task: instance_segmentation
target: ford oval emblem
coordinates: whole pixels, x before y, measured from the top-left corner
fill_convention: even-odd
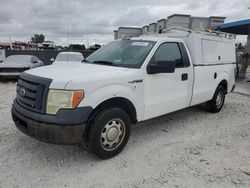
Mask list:
[[[21,96],[25,96],[26,90],[23,88],[21,88],[19,92]]]

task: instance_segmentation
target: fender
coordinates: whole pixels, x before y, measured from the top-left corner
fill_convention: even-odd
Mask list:
[[[216,85],[215,83],[213,90],[214,88],[214,92],[218,86],[219,85],[221,81],[226,80],[227,82],[227,86],[229,83],[229,74],[227,72],[223,71],[224,72],[221,72],[218,76],[216,80]],[[225,92],[228,92],[228,88],[230,87],[227,87],[227,91]]]
[[[143,102],[143,96],[140,96],[140,88],[133,89],[133,88],[124,84],[109,84],[98,88],[89,93],[87,93],[84,99],[80,102],[79,107],[84,106],[90,106],[94,109],[100,104],[105,101],[109,99],[117,97],[121,97],[126,99],[130,101],[134,106],[135,107],[138,121],[142,120],[143,116],[143,111],[144,107]]]

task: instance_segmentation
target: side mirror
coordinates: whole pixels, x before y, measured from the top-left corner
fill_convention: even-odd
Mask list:
[[[175,68],[176,62],[174,61],[159,61],[155,64],[152,64],[151,66],[150,63],[147,67],[147,73],[150,74],[165,73],[173,73],[175,72]]]
[[[34,64],[38,63],[38,61],[33,61]]]
[[[56,61],[55,60],[53,57],[49,60],[52,62]]]

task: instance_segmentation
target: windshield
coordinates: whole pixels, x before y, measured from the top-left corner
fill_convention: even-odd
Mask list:
[[[31,56],[23,55],[11,55],[13,56],[8,56],[4,61],[4,63],[30,63],[31,61]]]
[[[55,61],[80,61],[80,62],[84,59],[82,55],[83,54],[78,53],[80,54],[71,54],[63,53],[59,53],[57,56]]]
[[[155,43],[155,42],[151,41],[135,40],[123,40],[119,41],[115,41],[111,42],[98,50],[89,56],[86,60],[87,63],[105,64],[106,65],[116,66],[132,68],[140,68]]]

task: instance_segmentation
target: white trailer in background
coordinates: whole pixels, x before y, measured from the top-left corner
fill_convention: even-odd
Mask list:
[[[148,34],[149,28],[149,27],[150,26],[146,25],[142,27],[142,33],[143,35]]]
[[[155,34],[159,33],[159,31],[166,29],[168,29],[174,27],[179,27],[192,29],[197,30],[203,30],[212,28],[214,26],[219,25],[224,23],[225,17],[212,16],[208,17],[194,17],[190,15],[178,14],[174,14],[172,15],[171,15],[166,18],[161,19],[156,22],[151,23],[142,27],[142,31],[140,31],[142,35],[151,34]],[[126,28],[126,33],[130,33],[131,38],[132,37],[136,37],[138,36],[138,32],[134,32],[135,28],[131,27],[121,27],[117,30],[114,30],[114,39],[121,39],[128,36],[127,34],[125,35],[117,34],[120,33],[124,33],[123,28]],[[139,29],[141,28],[136,28]]]
[[[190,27],[191,17],[190,15],[177,14],[173,14],[173,15],[168,16],[167,26],[165,27],[169,28],[174,27],[178,27],[189,28]]]
[[[157,25],[154,21],[154,23],[150,23],[149,25],[148,32],[150,34],[156,33],[157,29]]]
[[[114,32],[114,35],[115,39],[118,39],[132,37],[137,37],[141,35],[142,35],[142,28],[130,27],[119,27],[117,31],[116,29]]]

